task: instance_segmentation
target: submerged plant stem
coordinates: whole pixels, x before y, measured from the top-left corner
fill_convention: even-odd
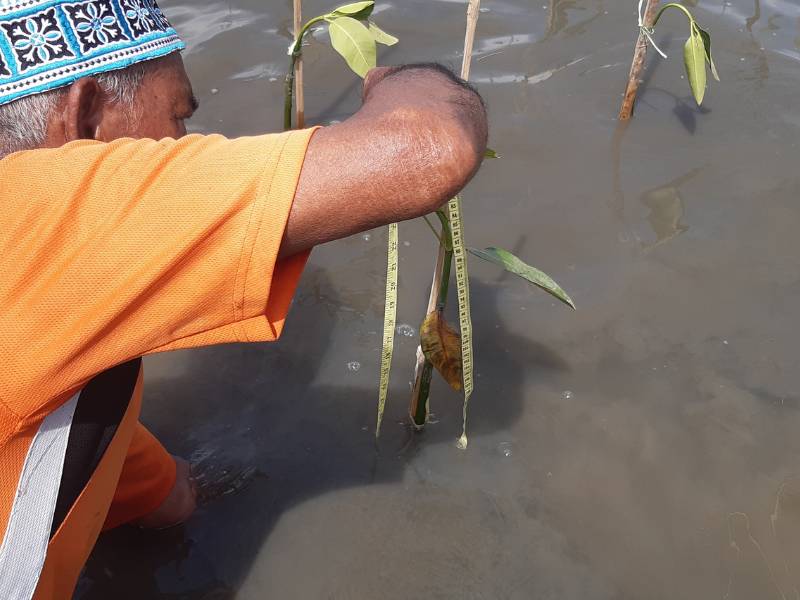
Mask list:
[[[440,239],[441,262],[437,262],[437,267],[441,264],[441,269],[437,268],[435,277],[434,282],[438,281],[439,285],[435,301],[435,309],[443,311],[446,306],[449,289],[450,276],[453,256],[452,243],[448,220],[445,214],[441,210],[436,213],[441,223],[442,229]],[[428,414],[428,399],[434,366],[429,360],[425,359],[416,381],[410,409],[410,415],[414,425],[418,430],[425,426]]]

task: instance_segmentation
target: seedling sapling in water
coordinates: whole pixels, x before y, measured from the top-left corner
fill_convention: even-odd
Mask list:
[[[306,34],[318,23],[327,23],[332,47],[343,57],[350,68],[358,75],[363,78],[371,68],[376,67],[376,44],[393,45],[399,40],[378,27],[370,18],[375,6],[374,0],[367,0],[341,6],[326,14],[311,19],[295,34],[295,38],[289,46],[290,67],[285,80],[284,130],[292,129],[292,113],[294,94],[295,67],[302,54],[303,41]]]
[[[458,448],[465,449],[467,445],[466,426],[466,411],[473,384],[471,322],[469,299],[469,283],[466,252],[498,265],[540,287],[574,309],[573,301],[550,277],[524,262],[506,250],[490,247],[482,251],[464,246],[460,197],[456,197],[434,213],[440,223],[439,232],[426,216],[425,221],[439,241],[439,248],[426,318],[420,328],[420,338],[412,397],[409,412],[413,426],[419,431],[424,427],[429,415],[428,399],[433,370],[437,370],[453,389],[464,393],[463,431],[458,443]],[[390,226],[383,342],[376,437],[379,433],[387,395],[389,375],[392,360],[397,287],[397,224]],[[467,12],[467,27],[461,76],[468,81],[474,37],[479,13],[480,0],[470,0]],[[453,263],[455,268],[460,333],[445,321],[444,312],[446,306]],[[486,158],[499,158],[495,150],[487,149]]]
[[[684,46],[684,62],[688,81],[694,98],[698,105],[702,105],[705,93],[707,79],[706,64],[708,64],[715,80],[719,81],[718,73],[711,53],[711,37],[708,31],[701,27],[687,8],[677,3],[666,4],[656,13],[651,23],[648,23],[658,4],[658,0],[639,0],[639,28],[640,34],[619,119],[626,120],[630,118],[643,65],[647,42],[666,60],[667,55],[659,48],[653,38],[657,24],[666,10],[671,8],[682,11],[689,20],[689,36]]]
[[[439,371],[450,386],[457,390],[464,390],[464,429],[466,425],[466,406],[472,386],[472,361],[471,322],[466,252],[498,265],[536,285],[574,309],[573,301],[549,276],[525,263],[511,253],[500,248],[490,247],[483,250],[464,247],[460,198],[455,198],[435,213],[441,224],[440,234],[426,218],[440,244],[440,253],[431,296],[432,305],[420,330],[421,348],[411,415],[415,427],[422,428],[427,420],[429,387],[433,369]],[[363,78],[376,64],[376,44],[393,45],[399,40],[382,30],[369,19],[374,9],[374,0],[368,0],[344,5],[308,21],[297,32],[289,48],[290,68],[285,81],[284,129],[291,130],[295,90],[295,70],[301,56],[304,37],[316,23],[327,23],[332,45],[356,74]],[[391,224],[389,228],[386,297],[376,438],[379,433],[387,394],[393,349],[396,317],[398,258],[398,224]],[[460,333],[456,332],[443,318],[448,295],[451,269],[454,261],[458,296]],[[462,77],[468,79],[473,40],[479,11],[480,0],[470,0]],[[295,22],[299,22],[300,1],[295,0]],[[490,149],[486,151],[486,158],[498,158],[497,153]],[[465,430],[459,441],[459,447],[466,448]]]

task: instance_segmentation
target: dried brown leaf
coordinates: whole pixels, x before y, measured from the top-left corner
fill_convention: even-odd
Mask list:
[[[426,318],[420,330],[420,339],[421,347],[425,356],[453,389],[457,391],[461,390],[463,386],[462,369],[461,337],[446,321],[441,311],[436,310],[430,313]]]

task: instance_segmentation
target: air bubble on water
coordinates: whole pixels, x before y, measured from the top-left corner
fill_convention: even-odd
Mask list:
[[[363,241],[367,242],[371,241],[372,235],[369,233],[364,233],[362,236]]]
[[[574,393],[570,390],[566,390],[562,392],[561,397],[562,400],[570,400],[574,397]]]
[[[403,324],[398,325],[396,329],[397,334],[406,337],[413,337],[416,333],[415,329],[409,324],[401,323]]]
[[[352,361],[347,363],[347,369],[352,372],[356,372],[360,370],[361,366],[360,362],[356,361]]]
[[[218,93],[219,91],[219,89],[217,88],[213,88],[210,90],[212,95],[214,95]]]
[[[507,457],[511,457],[513,454],[513,446],[511,442],[500,442],[497,447],[498,451],[502,456]]]
[[[269,82],[273,82],[277,81],[278,78],[276,77],[269,77]]]
[[[409,247],[411,246],[411,242],[409,241],[404,241],[403,244],[405,247]]]

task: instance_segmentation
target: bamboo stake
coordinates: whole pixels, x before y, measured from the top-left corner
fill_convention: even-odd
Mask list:
[[[415,378],[409,410],[412,423],[418,430],[424,427],[428,412],[428,396],[433,367],[431,363],[425,359],[422,349],[418,347],[417,351],[415,371]],[[436,264],[434,272],[426,315],[440,307],[443,308],[447,298],[447,282],[443,283],[446,275],[449,283],[450,268],[452,261],[452,249],[449,245],[449,231],[445,231],[444,222]],[[479,14],[480,0],[469,0],[461,74],[461,78],[465,80],[469,78],[476,28]]]
[[[295,74],[294,78],[295,92],[296,120],[296,129],[304,129],[304,102],[303,79],[303,66],[302,57],[298,57],[295,63]],[[293,9],[294,13],[293,18],[294,35],[298,36],[303,26],[302,19],[302,0],[293,0]]]
[[[465,37],[464,54],[462,59],[461,78],[465,80],[469,79],[472,55],[476,29],[479,14],[480,0],[470,0],[467,11],[467,21]]]
[[[647,39],[643,31],[640,31],[636,45],[634,55],[627,85],[619,116],[619,120],[624,121],[631,118],[638,90],[641,80],[641,75],[644,67],[647,50]],[[644,12],[643,23],[647,27],[651,27],[655,17],[659,4],[659,0],[647,0],[647,4]]]

